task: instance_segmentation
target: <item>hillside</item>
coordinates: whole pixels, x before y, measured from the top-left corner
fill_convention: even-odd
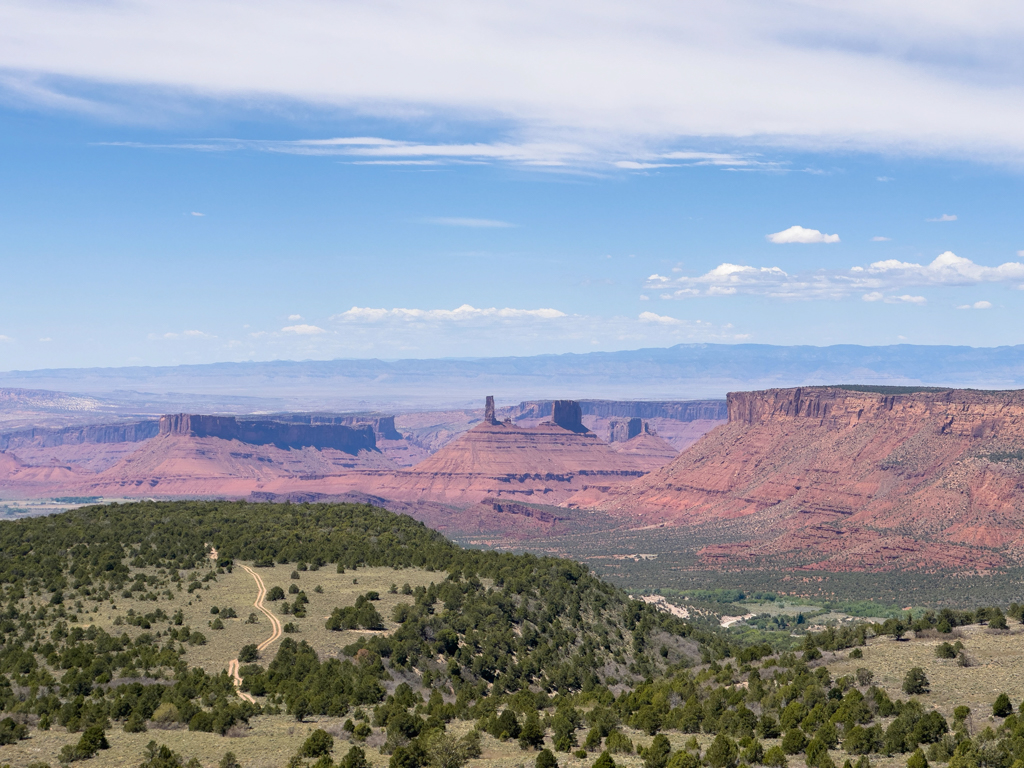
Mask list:
[[[703,562],[716,568],[787,562],[818,570],[941,569],[984,570],[1017,563],[1024,530],[1024,393],[947,390],[894,393],[843,388],[803,388],[729,394],[729,423],[714,430],[661,470],[605,493],[586,491],[570,500],[569,505],[602,509],[632,529],[653,525],[699,529],[707,543],[698,553]]]
[[[915,612],[872,625],[818,615],[814,624],[778,622],[782,614],[762,614],[756,621],[780,631],[704,628],[634,600],[569,560],[461,549],[407,517],[360,505],[256,505],[222,502],[142,503],[87,508],[57,516],[0,523],[0,590],[0,763],[19,767],[79,763],[99,768],[207,766],[353,768],[510,768],[518,764],[637,768],[734,768],[750,766],[832,768],[849,758],[861,767],[900,768],[919,748],[930,763],[1008,768],[1024,756],[1015,706],[1021,697],[1021,606]],[[905,681],[916,666],[916,690],[908,692]]]

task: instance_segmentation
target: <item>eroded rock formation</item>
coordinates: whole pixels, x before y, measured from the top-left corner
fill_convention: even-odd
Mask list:
[[[590,490],[571,499],[573,505],[595,506],[638,524],[686,525],[722,531],[721,537],[733,543],[705,547],[703,558],[721,563],[781,557],[802,561],[806,566],[841,570],[901,567],[988,567],[1014,559],[1024,540],[1024,392],[987,392],[956,390],[895,394],[836,388],[800,388],[729,394],[729,423],[709,433],[668,465],[632,483],[614,488],[602,496]]]
[[[234,417],[191,414],[170,414],[160,418],[160,435],[167,435],[218,438],[224,440],[233,440],[254,445],[272,445],[281,449],[300,448],[332,449],[355,455],[362,451],[376,451],[376,441],[374,427],[369,424],[350,426],[338,424],[310,424],[255,420],[241,420]]]

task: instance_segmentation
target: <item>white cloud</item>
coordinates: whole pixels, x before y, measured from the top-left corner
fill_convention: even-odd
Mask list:
[[[498,220],[477,218],[455,217],[436,217],[423,220],[428,223],[446,226],[464,227],[473,228],[507,228],[516,226],[510,223]]]
[[[889,182],[895,180],[891,177],[883,176],[879,176],[875,179],[880,182]]]
[[[7,0],[0,10],[0,63],[7,98],[48,108],[93,112],[128,121],[173,113],[188,99],[216,100],[232,106],[303,104],[334,112],[447,124],[499,125],[526,139],[586,144],[590,149],[616,147],[620,159],[637,161],[707,136],[772,147],[862,149],[979,156],[995,159],[1024,156],[1024,100],[1017,72],[1024,20],[1014,4],[830,3],[801,0],[774,6],[749,0],[706,4],[502,1],[472,5],[452,0],[424,3],[401,0],[382,4],[300,0],[285,4],[261,0],[240,4],[225,0],[127,0],[115,3],[68,3],[55,0]]]
[[[326,333],[324,329],[314,325],[304,324],[298,324],[296,325],[288,326],[281,329],[282,333],[292,334],[305,336],[316,335]]]
[[[205,215],[206,214],[200,212],[192,211],[190,216],[197,217],[204,217]]]
[[[957,220],[957,215],[953,214],[942,214],[941,216],[933,218],[926,219],[926,221],[931,222],[951,222]]]
[[[5,335],[0,334],[0,342],[10,342],[14,340],[12,338]]]
[[[815,229],[808,229],[798,225],[794,225],[783,231],[766,235],[766,239],[773,243],[780,244],[794,244],[835,243],[840,241],[838,234],[825,234]]]
[[[926,303],[926,298],[922,296],[917,296],[904,294],[899,296],[887,296],[885,299],[886,303],[905,303],[921,305]]]
[[[884,242],[891,241],[891,237],[881,236],[875,236],[870,239],[874,242]]]
[[[869,273],[884,276],[887,280],[901,281],[905,284],[961,285],[968,285],[987,282],[1010,282],[1024,279],[1024,263],[1016,262],[1008,262],[995,267],[986,267],[975,263],[969,259],[957,256],[949,250],[937,256],[930,264],[923,265],[891,259],[873,263],[866,269]]]
[[[646,311],[639,314],[638,319],[642,322],[663,324],[664,325],[678,325],[684,321],[668,316],[659,315],[652,312]]]
[[[44,342],[44,343],[48,342],[52,342],[52,338],[48,337],[43,337],[39,339],[39,342]]]
[[[290,321],[298,321],[303,319],[302,315],[296,314],[290,314],[287,319]]]
[[[347,311],[331,317],[331,321],[350,322],[378,322],[388,320],[395,320],[424,322],[437,321],[469,321],[485,319],[528,319],[551,320],[567,317],[566,313],[550,308],[536,309],[532,310],[508,308],[475,308],[467,303],[453,310],[435,309],[431,310],[400,308],[391,309],[354,307]]]
[[[661,294],[663,298],[683,298],[700,296],[759,295],[790,299],[809,299],[842,298],[857,293],[866,301],[923,303],[924,297],[907,295],[887,295],[898,287],[921,286],[964,286],[985,283],[1015,283],[1024,280],[1024,263],[1009,262],[993,267],[983,266],[947,251],[925,265],[892,259],[875,262],[866,267],[855,266],[846,270],[822,270],[789,274],[777,267],[756,267],[724,263],[700,276],[671,278],[655,273],[648,277],[645,287],[667,291]]]
[[[974,304],[966,304],[958,306],[957,309],[966,310],[973,309],[984,310],[992,308],[992,303],[986,300],[982,300],[972,303]]]

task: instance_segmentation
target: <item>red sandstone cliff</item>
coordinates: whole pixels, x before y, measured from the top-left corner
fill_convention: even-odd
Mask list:
[[[668,524],[727,530],[732,544],[706,547],[702,553],[706,561],[723,563],[754,558],[796,558],[816,567],[840,570],[908,566],[987,566],[1005,562],[1024,541],[1024,392],[946,391],[888,395],[834,388],[800,388],[728,395],[729,422],[709,433],[663,469],[602,495],[589,490],[572,498],[569,505],[601,508],[634,525]]]

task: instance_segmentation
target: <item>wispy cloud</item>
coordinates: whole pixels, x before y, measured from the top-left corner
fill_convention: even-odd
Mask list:
[[[305,336],[318,335],[328,332],[324,329],[314,325],[306,324],[296,324],[298,325],[287,326],[281,329],[281,333]]]
[[[197,217],[205,217],[205,214],[200,212],[192,211],[190,216]]]
[[[993,307],[992,303],[986,300],[980,300],[982,301],[977,301],[972,304],[966,304],[958,306],[957,309],[964,310],[968,310],[972,309],[979,310],[985,310],[990,309]]]
[[[508,228],[517,226],[508,222],[498,220],[478,218],[456,217],[434,217],[423,219],[427,223],[446,226],[473,228]]]
[[[0,334],[0,342],[10,342],[14,340],[10,337],[2,334]]]
[[[958,217],[954,214],[942,214],[941,216],[933,218],[926,219],[926,221],[931,222],[949,222],[956,221]]]
[[[257,0],[241,6],[228,0],[178,0],[174,2],[67,3],[7,0],[0,29],[0,69],[6,96],[46,108],[83,111],[135,120],[175,112],[164,102],[215,101],[240,109],[263,103],[269,111],[295,102],[328,112],[443,125],[507,126],[507,133],[533,141],[583,144],[607,161],[660,162],[649,157],[692,145],[695,136],[748,146],[857,149],[1020,158],[1024,152],[1024,102],[1018,82],[1006,74],[1018,51],[1022,28],[1014,4],[987,4],[966,17],[956,4],[815,3],[802,0],[772,8],[752,0],[705,4],[581,4],[557,0],[542,6],[500,0],[475,7],[472,13],[452,2],[367,4],[301,0],[286,5]],[[528,162],[566,158],[565,152],[533,152]],[[187,67],[182,65],[181,40],[189,40]]]
[[[150,334],[149,339],[167,339],[171,340],[178,339],[213,339],[217,338],[216,336],[199,330],[187,330],[180,332],[166,332],[162,334]]]
[[[870,239],[874,242],[886,242],[891,241],[891,237],[881,236],[875,236]]]
[[[780,232],[766,235],[766,239],[770,242],[778,244],[805,244],[828,243],[836,243],[840,241],[838,234],[825,234],[815,229],[809,229],[798,225],[794,225]]]
[[[287,319],[290,321],[298,321],[303,319],[302,315],[296,314],[290,314]]]
[[[880,292],[873,292],[862,295],[862,300],[866,302],[881,302],[892,304],[913,304],[922,305],[927,302],[926,298],[922,296],[915,296],[906,294],[902,295],[891,295],[887,296]]]
[[[966,286],[987,283],[1024,283],[1024,262],[1009,262],[993,267],[983,266],[947,251],[925,265],[892,259],[874,262],[866,267],[857,266],[844,270],[823,270],[790,274],[778,267],[757,267],[725,263],[700,276],[669,277],[654,273],[646,280],[645,288],[660,291],[661,298],[684,298],[702,296],[757,295],[789,299],[837,299],[864,292],[866,301],[892,300],[901,302],[922,303],[923,297],[885,295],[899,286]]]
[[[382,308],[356,307],[331,317],[331,321],[348,322],[379,322],[389,320],[399,320],[409,322],[423,322],[442,321],[449,322],[472,321],[484,319],[525,319],[554,320],[567,317],[565,313],[553,308],[529,309],[501,308],[475,308],[467,303],[453,310],[435,309],[430,310],[401,308],[386,309]]]

